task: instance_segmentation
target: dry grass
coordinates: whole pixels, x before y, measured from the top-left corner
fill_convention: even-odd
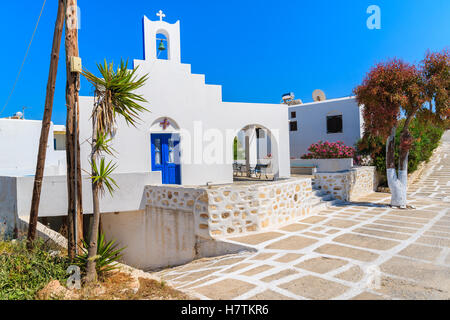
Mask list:
[[[151,279],[139,278],[139,289],[137,290],[138,286],[137,282],[133,277],[128,274],[120,272],[111,272],[103,281],[95,285],[83,287],[83,289],[76,292],[79,296],[79,300],[191,300],[192,298],[185,294],[167,285],[163,282],[159,282]]]

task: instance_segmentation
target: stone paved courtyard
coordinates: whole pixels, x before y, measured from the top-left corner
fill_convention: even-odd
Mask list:
[[[198,260],[186,265],[155,273],[178,289],[185,290],[202,299],[255,299],[259,300],[310,299],[450,299],[450,179],[450,133],[447,132],[441,144],[422,178],[410,191],[410,204],[415,206],[417,210],[405,210],[393,209],[386,205],[390,202],[390,194],[374,193],[353,203],[334,206],[314,216],[302,219],[295,223],[277,230],[226,240],[235,243],[244,244],[254,250],[224,257]]]
[[[418,183],[410,188],[411,196],[428,197],[445,201],[450,203],[450,131],[447,131],[444,135],[442,143],[436,151],[436,153],[428,165],[428,171],[420,183]]]

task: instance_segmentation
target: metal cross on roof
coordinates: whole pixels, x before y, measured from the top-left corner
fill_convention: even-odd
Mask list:
[[[163,18],[167,17],[166,16],[161,9],[156,15],[159,17],[160,17],[160,21],[163,21]]]
[[[160,125],[163,129],[164,130],[165,130],[171,125],[169,120],[166,117],[161,123],[160,121]]]

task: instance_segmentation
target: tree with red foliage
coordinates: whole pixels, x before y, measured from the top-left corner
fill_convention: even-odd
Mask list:
[[[391,205],[396,207],[407,208],[407,191],[408,155],[413,141],[408,127],[427,99],[425,93],[425,85],[421,72],[414,66],[397,59],[394,59],[385,63],[379,63],[368,73],[362,84],[354,90],[359,104],[364,105],[363,114],[365,121],[365,133],[374,136],[379,136],[387,140],[386,149],[386,163],[388,183],[392,194]],[[395,137],[400,118],[404,115],[406,119],[400,135],[399,161],[398,174],[395,162]]]
[[[413,141],[409,128],[412,120],[416,117],[430,120],[436,123],[450,122],[450,55],[448,49],[436,53],[428,52],[419,67],[414,66],[397,59],[391,60],[385,63],[379,63],[367,74],[362,84],[354,90],[359,104],[364,106],[363,113],[365,124],[365,136],[377,136],[387,140],[386,147],[386,163],[388,183],[392,194],[391,205],[402,208],[407,207],[407,187],[408,157]],[[401,116],[405,118],[404,124],[400,131],[399,162],[398,173],[395,162],[395,137]]]
[[[420,114],[426,118],[431,120],[435,123],[441,124],[450,118],[450,98],[449,94],[450,90],[450,53],[448,49],[441,52],[428,52],[421,64],[421,71],[425,85],[427,101],[429,108],[421,110]],[[433,106],[433,101],[434,103],[434,109]]]

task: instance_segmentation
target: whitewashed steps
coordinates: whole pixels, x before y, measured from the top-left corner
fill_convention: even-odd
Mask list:
[[[334,197],[326,192],[320,189],[315,186],[314,180],[312,180],[313,184],[313,189],[312,191],[313,195],[311,199],[310,198],[310,202],[312,206],[311,212],[314,214],[327,209],[332,206],[338,204],[343,203],[343,201],[334,199]]]

